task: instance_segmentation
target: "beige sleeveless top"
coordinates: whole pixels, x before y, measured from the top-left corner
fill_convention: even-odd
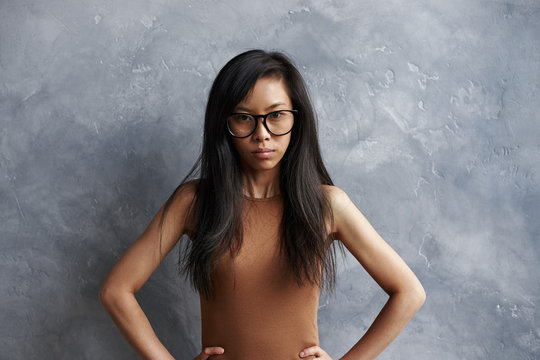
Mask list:
[[[209,301],[200,296],[202,331],[202,347],[220,346],[225,349],[224,355],[212,355],[209,359],[230,360],[300,360],[299,354],[304,348],[319,344],[317,321],[317,313],[320,291],[319,287],[307,283],[300,288],[290,274],[286,276],[284,259],[280,259],[278,231],[283,211],[283,199],[281,194],[273,197],[264,199],[245,198],[243,214],[243,243],[237,256],[233,259],[228,253],[219,260],[214,274],[215,294]],[[307,357],[303,359],[312,359],[315,357]]]

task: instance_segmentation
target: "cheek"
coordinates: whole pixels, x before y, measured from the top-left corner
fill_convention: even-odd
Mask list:
[[[242,139],[233,138],[232,141],[234,150],[239,154],[243,153],[243,148],[244,150],[245,146],[243,146]]]
[[[285,153],[289,146],[290,146],[291,138],[291,134],[289,134],[283,137],[281,145],[283,153]]]

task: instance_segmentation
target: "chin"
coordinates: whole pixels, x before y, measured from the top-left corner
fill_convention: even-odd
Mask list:
[[[266,161],[268,160],[264,161],[259,161],[252,163],[246,163],[247,167],[253,170],[258,171],[266,171],[274,169],[279,165],[279,162],[271,161]]]
[[[277,164],[272,162],[273,163],[259,164],[255,165],[257,166],[252,166],[253,169],[258,170],[263,170],[261,171],[267,170],[271,170],[277,167]]]

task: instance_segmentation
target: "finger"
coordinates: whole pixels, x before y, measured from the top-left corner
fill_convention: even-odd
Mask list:
[[[212,355],[216,355],[225,353],[224,352],[224,348],[220,347],[205,347],[201,353],[196,359],[201,360],[206,360]]]
[[[204,353],[210,355],[223,354],[224,352],[224,348],[220,347],[205,347],[203,351]]]
[[[325,352],[318,346],[312,346],[301,351],[300,353],[300,357],[313,356],[311,355],[318,356],[323,356],[321,355]]]

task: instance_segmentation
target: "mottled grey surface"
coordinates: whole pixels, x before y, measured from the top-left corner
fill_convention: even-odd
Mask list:
[[[1,0],[0,5],[0,187],[1,248],[0,277],[0,359],[132,359],[136,357],[97,301],[98,287],[114,263],[141,232],[196,159],[201,143],[202,120],[207,93],[217,71],[234,55],[249,48],[282,49],[292,56],[309,84],[318,113],[323,154],[336,183],[346,191],[381,234],[411,266],[427,289],[427,300],[423,308],[379,359],[540,359],[539,289],[540,131],[540,1],[486,1],[475,0],[363,1],[277,1],[267,4],[245,0],[229,1],[117,1]],[[170,255],[137,296],[160,338],[178,359],[192,359],[200,347],[198,296],[176,274],[176,253]],[[337,295],[321,297],[319,325],[322,346],[337,360],[360,338],[386,300],[386,296],[351,256],[341,267]]]

